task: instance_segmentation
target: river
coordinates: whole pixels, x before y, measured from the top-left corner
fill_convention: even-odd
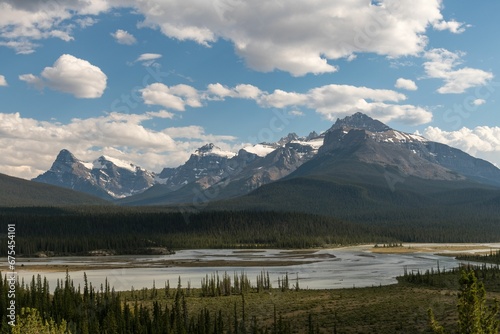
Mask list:
[[[437,268],[448,269],[459,266],[459,262],[454,257],[437,255],[435,250],[389,254],[371,252],[372,245],[304,251],[267,249],[261,250],[181,250],[172,255],[144,256],[71,257],[39,259],[18,259],[17,268],[19,278],[29,281],[33,275],[40,274],[48,279],[52,291],[56,285],[56,281],[65,277],[65,271],[54,271],[53,266],[70,268],[70,276],[76,285],[83,285],[84,271],[93,286],[98,288],[107,280],[116,291],[133,289],[151,288],[154,283],[157,288],[162,288],[168,280],[171,287],[176,287],[180,276],[183,286],[200,287],[202,277],[218,272],[221,276],[225,271],[231,276],[235,273],[245,272],[254,285],[256,278],[262,271],[268,272],[273,286],[277,287],[277,280],[287,274],[290,281],[290,287],[294,285],[298,276],[300,289],[332,289],[386,285],[396,283],[396,276],[403,275],[405,268],[410,272],[418,270],[423,271]],[[490,248],[498,248],[500,244],[483,244],[481,249]]]

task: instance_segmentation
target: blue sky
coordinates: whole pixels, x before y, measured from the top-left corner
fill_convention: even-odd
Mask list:
[[[195,149],[210,141],[233,152],[249,143],[277,140],[291,131],[304,136],[312,131],[323,132],[337,119],[361,111],[398,129],[451,145],[500,165],[500,122],[499,111],[500,89],[497,35],[500,23],[493,14],[500,12],[500,2],[493,0],[476,1],[400,0],[371,1],[361,0],[276,1],[244,0],[185,1],[43,0],[7,1],[0,2],[0,172],[29,179],[48,169],[59,151],[66,147],[82,160],[90,161],[103,154],[130,161],[153,171],[182,164]]]

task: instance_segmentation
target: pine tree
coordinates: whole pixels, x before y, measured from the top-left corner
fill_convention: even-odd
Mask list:
[[[483,334],[497,334],[500,326],[500,322],[497,318],[498,310],[498,303],[496,302],[494,308],[489,308],[485,305],[486,301],[485,297],[486,293],[483,283],[478,281],[474,272],[472,270],[468,272],[463,271],[459,282],[461,286],[459,296],[458,306],[459,318],[459,333],[468,334],[476,333]]]
[[[460,285],[460,291],[458,295],[458,334],[498,334],[500,327],[500,321],[498,318],[499,306],[496,300],[493,307],[486,306],[486,293],[483,282],[478,281],[473,269],[469,271],[462,271],[461,276],[459,281]],[[445,334],[444,328],[435,320],[433,311],[430,309],[428,310],[431,330],[436,334]]]

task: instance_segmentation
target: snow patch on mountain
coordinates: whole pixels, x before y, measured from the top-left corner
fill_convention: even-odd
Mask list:
[[[324,137],[319,137],[312,139],[308,140],[304,140],[300,139],[291,141],[291,143],[294,143],[299,144],[305,146],[309,146],[313,148],[314,150],[318,150],[323,144],[324,140]]]
[[[429,141],[420,135],[412,134],[407,133],[391,129],[383,132],[368,132],[371,138],[378,142],[401,143],[408,143],[415,142],[424,143]]]
[[[211,143],[205,145],[201,147],[195,151],[194,155],[203,156],[216,156],[228,158],[232,158],[232,157],[236,156],[236,153],[228,151],[225,151]]]
[[[119,159],[103,155],[93,162],[93,168],[98,169],[108,168],[107,167],[105,163],[110,162],[116,166],[116,167],[128,170],[134,173],[137,169],[141,168],[129,162],[124,161]]]
[[[266,144],[258,144],[251,146],[247,146],[242,149],[245,150],[245,151],[256,155],[260,157],[264,157],[275,150],[277,148],[273,146]]]

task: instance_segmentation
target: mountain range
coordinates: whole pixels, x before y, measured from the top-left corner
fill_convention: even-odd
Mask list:
[[[398,131],[361,113],[357,113],[334,122],[331,128],[321,134],[313,132],[304,138],[292,133],[275,143],[261,143],[246,147],[237,152],[225,152],[213,144],[204,145],[194,152],[184,164],[175,168],[165,168],[159,173],[148,171],[131,163],[103,156],[90,163],[82,161],[66,150],[61,151],[48,171],[36,177],[33,181],[64,187],[125,205],[185,205],[196,208],[206,207],[238,209],[274,209],[297,210],[331,214],[337,210],[334,204],[343,203],[350,207],[357,204],[372,208],[383,203],[405,203],[410,206],[420,203],[435,203],[444,193],[449,192],[447,199],[461,201],[463,197],[457,198],[457,189],[475,189],[494,202],[500,188],[500,170],[489,162],[475,158],[460,150],[446,145],[430,141],[421,136]]]

